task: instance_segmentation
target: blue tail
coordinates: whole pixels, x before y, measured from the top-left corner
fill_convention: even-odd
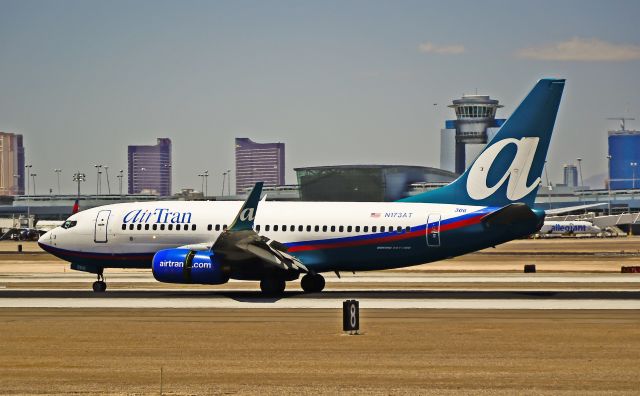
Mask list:
[[[533,207],[539,184],[565,82],[565,79],[541,79],[535,86],[463,175],[447,186],[403,199],[400,202],[445,203],[486,206],[503,206],[516,202],[521,202]]]

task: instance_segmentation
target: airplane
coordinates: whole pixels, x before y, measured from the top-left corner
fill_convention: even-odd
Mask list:
[[[449,185],[392,202],[271,202],[261,198],[262,182],[256,183],[246,201],[167,201],[113,204],[90,209],[72,215],[59,227],[44,234],[38,241],[42,249],[70,263],[72,269],[97,274],[92,290],[105,292],[104,270],[108,268],[151,268],[154,278],[162,283],[222,285],[232,279],[259,281],[262,292],[267,295],[282,295],[288,282],[301,278],[300,285],[305,293],[320,293],[326,285],[322,273],[331,272],[379,270],[411,266],[451,258],[531,235],[542,227],[546,212],[533,207],[564,86],[565,79],[544,78],[538,82],[466,171]]]
[[[592,235],[601,233],[602,229],[588,221],[545,221],[543,226],[539,231],[539,235],[569,235],[588,234]]]

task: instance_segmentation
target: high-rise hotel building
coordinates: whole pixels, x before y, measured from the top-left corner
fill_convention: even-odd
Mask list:
[[[276,186],[285,184],[285,147],[284,143],[256,143],[247,138],[235,138],[235,145],[236,177],[236,193],[241,194],[248,188],[252,187],[257,181],[263,181],[265,186]]]
[[[134,145],[128,146],[128,194],[150,193],[154,193],[160,196],[170,196],[172,192],[172,159],[171,140],[168,138],[157,138],[157,145]]]
[[[23,142],[23,136],[19,134],[0,132],[0,195],[4,196],[11,195],[22,195],[25,191],[25,160]]]

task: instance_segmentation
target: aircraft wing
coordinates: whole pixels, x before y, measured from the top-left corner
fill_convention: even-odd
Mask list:
[[[606,203],[597,203],[593,204],[589,204],[574,206],[560,208],[554,209],[545,210],[546,215],[555,215],[562,214],[574,211],[586,209],[590,208],[604,206],[608,204]]]
[[[266,265],[276,267],[283,270],[309,272],[301,261],[287,252],[287,248],[284,244],[260,235],[254,231],[253,226],[262,190],[263,182],[257,182],[229,228],[222,233],[210,249],[214,254],[222,256],[223,260],[230,264],[251,259],[257,259]]]

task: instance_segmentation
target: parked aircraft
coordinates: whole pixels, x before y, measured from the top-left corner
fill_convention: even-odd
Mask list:
[[[245,202],[201,202],[168,201],[106,205],[74,214],[61,226],[43,235],[39,241],[43,249],[71,263],[71,268],[97,274],[94,291],[106,291],[104,268],[152,268],[155,279],[162,282],[193,284],[222,284],[230,279],[259,280],[263,292],[276,295],[283,292],[287,281],[292,281],[302,275],[301,286],[305,292],[320,292],[326,284],[321,273],[329,272],[377,270],[410,266],[458,256],[530,235],[543,227],[544,211],[532,209],[564,86],[563,79],[541,79],[534,87],[464,174],[447,186],[390,203],[364,202],[271,202],[260,200],[262,183],[257,183]]]

